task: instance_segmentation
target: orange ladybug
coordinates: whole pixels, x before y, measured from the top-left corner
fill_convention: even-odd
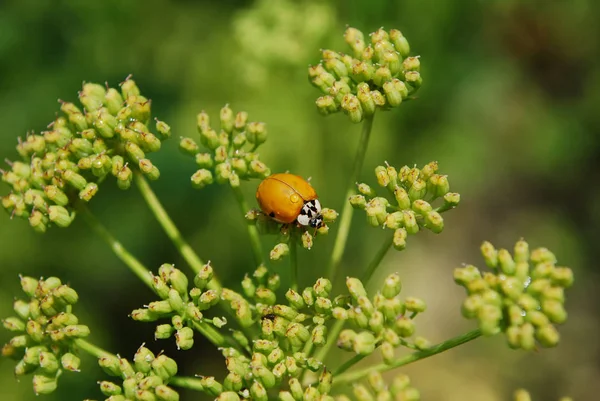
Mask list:
[[[271,175],[262,181],[258,187],[256,197],[262,211],[278,222],[288,224],[295,221],[301,225],[319,228],[323,226],[323,219],[321,213],[321,206],[314,188],[305,180],[301,177],[287,173],[280,173]]]

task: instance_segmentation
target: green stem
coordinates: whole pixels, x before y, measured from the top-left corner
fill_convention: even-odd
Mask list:
[[[335,324],[332,327],[327,338],[326,342],[324,346],[320,348],[315,356],[316,359],[324,363],[327,355],[331,348],[335,342],[339,334],[342,330],[345,322],[344,320],[337,320]]]
[[[206,323],[194,323],[194,328],[209,340],[214,346],[220,347],[228,345],[225,337],[213,327]]]
[[[333,283],[335,276],[345,249],[353,214],[353,208],[347,199],[355,193],[355,186],[359,176],[365,157],[373,122],[374,114],[365,118],[357,151],[354,161],[354,165],[344,200],[344,204],[339,221],[339,225],[330,262],[328,269],[328,276]]]
[[[84,351],[98,359],[105,356],[113,356],[115,355],[83,339],[79,338],[74,340],[73,342],[76,347]]]
[[[393,243],[393,235],[390,235],[385,241],[377,252],[375,256],[369,265],[363,277],[362,281],[364,286],[366,286],[372,277],[377,268],[391,247]]]
[[[366,357],[366,355],[356,354],[356,355],[341,365],[332,373],[334,377],[338,376],[345,372],[346,371],[351,367]]]
[[[256,265],[258,266],[263,263],[262,251],[262,247],[260,237],[256,225],[252,224],[246,224],[253,252]],[[234,194],[239,206],[243,216],[249,211],[249,207],[241,190],[239,187],[232,187]]]
[[[135,171],[134,180],[143,197],[157,220],[163,228],[165,232],[174,244],[182,256],[196,274],[202,269],[204,262],[198,256],[191,247],[184,239],[146,180],[141,173]]]
[[[398,359],[390,364],[386,364],[384,363],[368,367],[355,371],[342,374],[336,377],[334,375],[334,384],[340,384],[347,383],[356,381],[362,378],[371,372],[375,371],[382,372],[394,369],[429,357],[466,343],[480,337],[482,334],[478,328],[474,330],[441,343],[424,350],[415,352]]]
[[[297,236],[295,232],[295,227],[291,227],[290,234],[290,257],[291,279],[291,283],[290,288],[295,291],[298,291],[298,262],[297,257],[298,259],[297,250]]]
[[[127,267],[151,289],[153,290],[151,273],[150,274],[148,269],[126,250],[122,244],[113,237],[110,233],[93,215],[86,207],[82,207],[80,211],[88,225],[107,243],[119,259],[126,264]]]
[[[176,376],[169,379],[169,384],[175,386],[192,390],[199,391],[205,391],[204,387],[201,383],[201,379],[193,377],[182,377]]]

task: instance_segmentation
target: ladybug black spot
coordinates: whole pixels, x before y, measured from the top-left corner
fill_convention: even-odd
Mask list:
[[[275,216],[275,214],[276,213],[273,212],[269,213],[269,216],[272,218],[276,217]]]

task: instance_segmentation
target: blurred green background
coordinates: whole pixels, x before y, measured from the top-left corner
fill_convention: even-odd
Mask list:
[[[31,129],[41,131],[55,116],[58,98],[74,101],[82,81],[107,82],[114,86],[131,72],[144,95],[152,99],[153,114],[171,125],[174,136],[153,159],[163,174],[153,187],[183,233],[205,260],[210,260],[226,284],[236,287],[244,274],[254,268],[243,220],[228,188],[214,186],[198,192],[188,184],[195,164],[177,151],[177,137],[195,134],[195,116],[202,108],[215,116],[227,101],[235,111],[248,110],[251,120],[267,121],[270,137],[260,156],[275,171],[289,170],[312,179],[323,203],[340,211],[360,128],[341,114],[322,118],[313,105],[319,92],[308,84],[305,67],[320,60],[319,48],[345,49],[342,34],[347,23],[369,33],[380,27],[401,29],[421,61],[424,84],[418,99],[377,117],[361,180],[374,183],[373,168],[387,160],[397,167],[439,160],[441,172],[449,174],[452,190],[462,193],[462,206],[445,215],[446,228],[440,236],[425,232],[409,240],[407,251],[389,253],[373,283],[394,270],[403,276],[405,294],[425,298],[430,309],[417,320],[419,333],[435,343],[474,327],[459,316],[463,290],[452,282],[452,269],[464,262],[483,266],[478,249],[484,239],[509,249],[522,235],[533,247],[545,246],[555,251],[560,263],[573,267],[577,284],[568,294],[569,322],[560,328],[562,340],[559,348],[529,353],[508,350],[503,338],[483,339],[404,369],[426,400],[508,400],[515,387],[527,387],[537,400],[551,400],[567,393],[579,400],[593,400],[600,391],[599,293],[597,264],[600,215],[600,68],[600,4],[591,0],[522,2],[514,0],[444,1],[315,1],[269,0],[247,1],[147,1],[3,0],[0,7],[0,156],[14,159],[16,139]],[[55,229],[37,236],[23,220],[11,221],[6,213],[0,213],[0,316],[10,316],[13,297],[20,294],[17,274],[59,276],[80,292],[79,316],[92,328],[91,341],[130,358],[143,341],[156,352],[164,349],[181,362],[180,371],[187,375],[224,370],[223,360],[209,344],[200,342],[189,352],[177,352],[172,341],[153,342],[153,325],[133,322],[126,314],[152,300],[152,295],[78,218],[69,229]],[[90,206],[94,212],[144,263],[155,269],[164,262],[185,266],[135,190],[123,192],[107,181]],[[356,212],[342,269],[344,275],[359,274],[376,250],[385,232],[367,227],[364,216]],[[84,357],[82,373],[61,376],[58,391],[44,400],[102,399],[96,381],[107,379],[92,358]],[[330,236],[319,238],[312,251],[300,253],[303,286],[311,284],[325,267],[337,228],[333,225]],[[0,359],[0,399],[5,400],[35,400],[29,376],[16,381],[11,360]],[[243,184],[251,204],[257,181]],[[287,262],[274,266],[287,279]],[[7,331],[0,331],[0,343],[9,340]],[[186,394],[183,399],[202,399],[200,394]],[[275,239],[265,238],[265,252]]]

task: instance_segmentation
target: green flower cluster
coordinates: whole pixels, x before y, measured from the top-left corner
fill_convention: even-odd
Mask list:
[[[430,345],[429,341],[422,337],[416,337],[412,342],[406,339],[412,337],[415,331],[415,324],[414,319],[418,313],[425,311],[426,305],[423,300],[413,297],[407,297],[403,302],[399,297],[402,286],[400,278],[396,272],[385,278],[382,288],[370,299],[360,279],[350,277],[346,278],[346,285],[351,296],[351,304],[347,307],[335,307],[331,312],[334,319],[339,320],[348,320],[360,329],[358,332],[352,329],[346,329],[340,332],[337,341],[337,347],[361,355],[370,355],[379,346],[383,361],[388,364],[395,360],[395,348],[402,346],[416,350],[427,349]]]
[[[137,351],[133,359],[133,364],[126,359],[110,354],[100,357],[98,361],[101,368],[109,375],[122,378],[124,382],[120,385],[110,381],[99,381],[100,391],[107,397],[106,401],[150,400],[163,401],[179,401],[179,394],[167,385],[172,377],[176,375],[178,369],[177,362],[163,354],[157,356],[142,345]]]
[[[353,394],[358,401],[385,401],[389,400],[414,401],[420,400],[420,392],[415,388],[410,385],[410,379],[407,375],[399,374],[393,378],[391,384],[384,380],[381,374],[376,371],[372,371],[367,377],[368,387],[362,384],[355,384],[353,390]],[[346,396],[338,396],[335,401],[350,401],[350,398]]]
[[[172,323],[158,325],[155,332],[156,339],[167,339],[174,333],[178,349],[189,350],[193,345],[194,328],[199,324],[209,323],[221,328],[227,320],[217,317],[209,319],[204,317],[202,311],[210,308],[218,303],[221,295],[218,290],[206,288],[213,277],[213,268],[207,263],[194,278],[194,287],[188,292],[188,279],[184,273],[169,264],[164,264],[158,268],[158,275],[152,278],[153,289],[160,296],[161,300],[149,303],[146,307],[132,311],[131,316],[134,320],[144,322],[152,322],[159,319],[170,318]]]
[[[468,296],[461,307],[464,317],[477,319],[483,335],[493,335],[499,332],[505,332],[510,347],[528,350],[534,349],[537,341],[542,347],[555,347],[559,341],[559,334],[554,324],[564,323],[568,317],[564,307],[565,297],[564,290],[573,284],[574,278],[571,268],[556,266],[556,256],[546,248],[539,248],[530,252],[528,243],[521,239],[515,245],[513,255],[506,249],[496,250],[490,242],[484,242],[481,247],[481,251],[487,264],[493,271],[482,273],[476,266],[468,265],[454,270],[454,280],[466,289]]]
[[[61,102],[61,115],[48,126],[48,130],[38,134],[28,134],[25,140],[20,140],[16,148],[23,161],[9,162],[11,170],[7,171],[1,170],[2,180],[11,186],[11,193],[2,198],[2,205],[12,215],[28,219],[31,226],[38,232],[45,232],[51,224],[61,227],[69,226],[75,216],[76,203],[80,201],[89,202],[97,192],[99,184],[109,175],[116,177],[118,186],[122,189],[129,189],[133,176],[133,170],[138,170],[151,179],[158,179],[160,172],[148,158],[146,154],[160,150],[162,141],[170,136],[170,127],[163,122],[156,120],[156,134],[151,133],[147,125],[150,117],[150,101],[143,96],[133,80],[128,79],[121,84],[121,91],[92,83],[85,83],[79,97],[83,110],[70,102]]]
[[[279,241],[272,249],[269,254],[270,260],[277,261],[282,260],[284,256],[288,255],[290,251],[290,243],[293,239],[291,230],[296,230],[295,226],[283,226],[259,211],[253,210],[246,215],[246,219],[255,224],[259,227],[260,232],[267,233],[276,233],[280,235]],[[308,250],[312,248],[316,234],[327,235],[330,227],[326,224],[335,222],[339,214],[334,209],[328,208],[323,208],[321,212],[323,219],[324,225],[315,230],[309,227],[300,227],[301,233],[299,239],[303,247]]]
[[[332,380],[332,374],[310,359],[306,358],[304,353],[299,352],[286,356],[284,352],[276,346],[265,346],[265,340],[256,340],[253,345],[253,350],[251,359],[233,348],[227,348],[223,349],[228,374],[221,383],[211,376],[201,376],[201,384],[204,392],[216,397],[217,400],[230,400],[251,399],[257,401],[269,401],[269,390],[281,387],[284,379],[288,377],[289,391],[280,391],[279,400],[303,400],[334,399],[330,397],[326,397],[331,388]],[[300,372],[305,368],[315,372],[321,371],[318,385],[303,388],[299,379]]]
[[[514,396],[514,401],[532,401],[532,399],[528,391],[524,389],[519,389],[515,391]],[[572,401],[574,400],[570,397],[562,397],[558,400],[561,401]]]
[[[376,190],[364,183],[357,184],[359,194],[351,196],[349,200],[353,207],[365,211],[368,223],[373,226],[382,226],[388,229],[394,230],[393,245],[398,251],[406,248],[406,239],[409,234],[416,234],[421,227],[426,228],[435,233],[440,233],[444,227],[444,222],[441,213],[457,206],[460,200],[460,194],[449,192],[450,186],[447,176],[437,174],[438,166],[437,162],[430,162],[421,169],[404,166],[398,171],[393,166],[376,166],[375,173],[379,185],[388,189],[388,193],[394,198],[392,202],[385,197],[377,196]],[[438,199],[442,200],[441,206],[435,207],[431,204]]]
[[[259,159],[259,155],[255,153],[259,146],[265,142],[267,138],[266,124],[261,122],[248,122],[248,112],[242,111],[236,114],[226,105],[220,111],[220,125],[217,131],[210,126],[210,118],[206,112],[199,113],[197,117],[197,124],[200,135],[200,142],[208,152],[202,152],[199,145],[194,139],[187,137],[181,137],[180,146],[181,151],[194,157],[199,168],[191,177],[192,185],[199,189],[211,184],[215,181],[220,184],[228,183],[233,187],[239,187],[241,179],[264,178],[271,174],[269,168]]]
[[[2,349],[2,355],[18,361],[15,370],[15,375],[20,376],[33,373],[33,387],[36,394],[45,394],[53,392],[56,388],[58,378],[64,370],[71,371],[79,371],[80,360],[75,354],[74,340],[88,336],[91,330],[85,325],[80,325],[78,319],[71,311],[72,307],[78,300],[78,294],[70,287],[61,283],[60,279],[53,277],[37,280],[30,277],[21,277],[21,287],[30,299],[26,300],[17,299],[14,303],[14,309],[16,316],[3,319],[3,326],[8,330],[16,334]]]
[[[387,110],[398,106],[411,95],[418,90],[423,82],[419,72],[420,66],[419,57],[408,57],[410,50],[408,42],[399,30],[393,29],[388,32],[381,28],[370,35],[370,44],[366,43],[363,33],[357,29],[349,27],[343,36],[353,52],[353,56],[327,49],[322,51],[322,60],[320,64],[309,67],[309,78],[312,84],[321,90],[325,95],[316,100],[317,110],[326,115],[343,110],[354,124],[362,121],[364,117],[373,115],[377,108]]]

